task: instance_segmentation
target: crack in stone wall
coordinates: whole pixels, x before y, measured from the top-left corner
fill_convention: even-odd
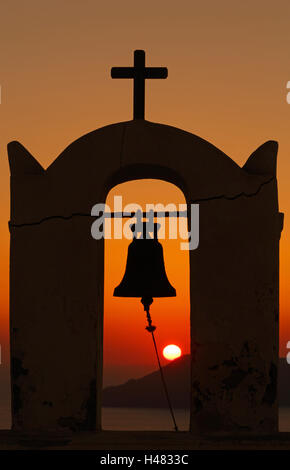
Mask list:
[[[276,177],[271,177],[270,179],[260,184],[256,191],[250,194],[243,192],[236,194],[238,195],[230,196],[222,195],[214,196],[207,198],[196,199],[189,202],[192,204],[197,204],[202,202],[206,202],[214,200],[223,199],[232,201],[237,199],[241,197],[253,197],[257,195],[264,186],[272,182]],[[29,226],[39,225],[47,221],[56,219],[65,220],[69,220],[75,217],[97,217],[87,213],[73,213],[67,216],[59,215],[54,215],[46,217],[38,221],[34,222],[20,223],[22,224],[11,223],[11,221],[8,222],[9,230],[12,228],[19,228]]]

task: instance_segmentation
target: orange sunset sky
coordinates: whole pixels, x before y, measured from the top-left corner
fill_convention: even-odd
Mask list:
[[[132,1],[64,0],[60,1],[10,0],[1,3],[0,20],[0,80],[1,90],[0,121],[0,240],[0,339],[3,363],[8,364],[9,231],[9,171],[6,147],[10,140],[19,140],[46,168],[67,145],[85,133],[111,123],[132,119],[132,82],[127,80],[111,80],[110,73],[111,66],[132,66],[134,49],[145,49],[148,66],[168,66],[168,80],[148,80],[146,84],[146,119],[178,127],[198,135],[214,144],[241,166],[255,149],[265,141],[273,139],[279,141],[278,174],[280,211],[285,212],[285,225],[281,240],[280,279],[280,355],[285,354],[286,343],[290,338],[290,253],[288,219],[290,211],[290,105],[286,100],[286,85],[290,78],[290,0],[199,1],[189,0],[148,0],[144,2]],[[160,330],[160,348],[165,342],[183,341],[183,350],[189,352],[188,333],[188,287],[184,286],[178,298],[170,302],[156,299],[152,307],[152,315]],[[117,243],[106,251],[105,320],[107,326],[113,324],[123,300],[112,299],[112,288],[120,281],[124,270],[126,253],[124,244],[120,252]],[[164,246],[168,277],[177,290],[182,284],[182,277],[178,277],[178,266],[183,266],[182,276],[186,276],[188,261],[184,253],[177,255],[176,242]],[[150,198],[154,192],[154,202],[172,199],[176,203],[183,201],[180,191],[161,182],[156,182],[151,185]],[[129,298],[127,318],[136,311],[136,344],[145,336],[143,312],[138,300]],[[163,337],[165,309],[171,317],[176,335]],[[105,335],[105,357],[112,365],[116,364],[117,347],[110,353]],[[144,201],[148,194],[148,182],[144,182],[133,202]],[[134,184],[129,182],[124,196],[134,195]],[[153,352],[149,337],[144,349],[146,357]],[[118,337],[119,327],[107,329],[108,334]],[[184,320],[182,327],[173,322],[179,313]],[[121,256],[121,262],[117,263],[116,255]]]
[[[104,385],[121,382],[128,378],[141,376],[154,370],[157,366],[151,335],[145,331],[146,321],[146,316],[139,298],[117,298],[112,296],[113,290],[121,282],[125,269],[128,243],[132,240],[120,239],[122,240],[110,239],[105,240],[104,337]],[[160,353],[165,346],[172,343],[181,347],[183,353],[190,353],[190,308],[189,285],[189,251],[180,249],[180,243],[185,241],[180,238],[174,239],[169,239],[169,219],[159,219],[160,227],[158,235],[163,248],[166,271],[169,281],[176,289],[177,297],[165,298],[155,298],[150,308],[153,324],[158,327],[155,335]],[[180,189],[172,184],[158,180],[144,180],[128,182],[117,186],[110,191],[106,201],[110,208],[114,210],[114,195],[122,195],[123,207],[132,202],[137,202],[146,211],[146,204],[158,202],[165,205],[174,203],[177,209],[185,210],[178,205],[186,203],[184,196]],[[187,236],[187,219],[178,219],[177,232]],[[128,219],[124,219],[123,224],[127,226],[131,223]],[[161,356],[161,363],[165,364],[169,362]],[[161,239],[162,233],[165,238]]]

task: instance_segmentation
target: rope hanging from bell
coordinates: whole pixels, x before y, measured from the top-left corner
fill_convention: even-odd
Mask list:
[[[148,325],[145,329],[150,333],[151,333],[155,351],[158,364],[161,378],[168,405],[173,422],[175,431],[178,431],[177,423],[176,422],[173,409],[170,398],[162,367],[160,360],[157,346],[154,334],[155,329],[156,331],[156,326],[152,325],[152,321],[150,313],[150,306],[153,302],[153,298],[150,298],[142,297],[141,302],[144,306],[144,310],[146,313]]]

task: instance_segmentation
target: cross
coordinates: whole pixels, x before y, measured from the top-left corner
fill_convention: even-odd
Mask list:
[[[134,50],[134,67],[113,67],[111,70],[111,78],[120,78],[125,79],[132,78],[134,81],[134,108],[133,119],[144,119],[145,99],[145,79],[166,79],[168,75],[168,70],[164,67],[145,67],[145,50]]]

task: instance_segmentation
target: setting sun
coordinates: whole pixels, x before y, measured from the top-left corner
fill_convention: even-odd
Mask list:
[[[182,353],[180,347],[176,346],[178,345],[171,344],[169,345],[167,345],[163,350],[163,355],[166,359],[171,360],[173,360],[181,356]]]

